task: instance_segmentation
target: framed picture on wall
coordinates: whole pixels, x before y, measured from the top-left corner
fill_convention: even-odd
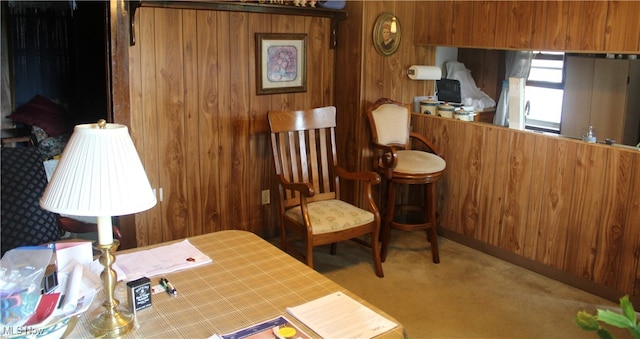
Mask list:
[[[302,92],[306,92],[307,85],[306,66],[307,34],[256,33],[256,77],[257,95]]]
[[[376,50],[381,56],[389,56],[395,53],[398,49],[401,40],[402,32],[399,20],[391,13],[383,13],[377,17],[373,30],[373,43]]]

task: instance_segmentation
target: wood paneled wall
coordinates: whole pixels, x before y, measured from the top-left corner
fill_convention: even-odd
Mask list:
[[[414,97],[433,94],[435,81],[411,81],[405,73],[411,65],[433,65],[435,61],[435,46],[413,46],[416,2],[412,1],[347,1],[345,9],[349,12],[349,18],[340,24],[336,69],[336,98],[335,102],[338,112],[337,138],[339,151],[338,160],[342,165],[351,170],[370,170],[372,158],[370,152],[371,136],[365,113],[366,106],[380,98],[385,97],[404,102],[413,102]],[[373,45],[373,30],[376,20],[381,13],[391,13],[397,17],[402,31],[402,38],[397,52],[390,56],[382,56],[377,53]],[[340,192],[350,201],[358,202],[358,187],[347,187]]]
[[[441,149],[447,160],[447,168],[439,185],[438,209],[441,217],[439,226],[449,234],[455,234],[550,267],[556,270],[620,293],[615,298],[628,294],[640,297],[640,168],[640,153],[632,150],[515,130],[479,123],[471,123],[423,115],[413,114],[413,129],[425,134]]]
[[[272,237],[278,234],[275,204],[276,198],[266,116],[269,110],[299,109],[333,104],[335,50],[330,49],[330,21],[326,18],[202,10],[141,8],[135,16],[136,44],[129,49],[129,78],[131,102],[130,126],[131,132],[153,187],[162,190],[163,201],[149,211],[136,215],[137,242],[139,246],[226,229],[249,230],[264,237]],[[256,96],[255,52],[255,35],[261,33],[308,33],[307,92],[301,93]],[[271,205],[261,205],[261,190],[271,189]]]

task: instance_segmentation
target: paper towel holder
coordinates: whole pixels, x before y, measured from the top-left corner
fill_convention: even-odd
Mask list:
[[[442,77],[442,71],[439,67],[435,66],[419,65],[411,65],[407,70],[407,76],[412,80],[440,80]],[[418,74],[418,68],[424,70],[423,75]]]

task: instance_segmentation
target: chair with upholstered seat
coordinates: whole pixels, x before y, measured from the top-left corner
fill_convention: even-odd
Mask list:
[[[47,178],[41,156],[36,147],[3,147],[0,149],[1,155],[1,250],[2,256],[8,250],[22,246],[35,245],[58,241],[65,230],[72,233],[80,233],[97,232],[97,226],[91,223],[87,223],[67,217],[61,216],[43,209],[39,205],[39,201],[47,185]],[[121,240],[121,233],[114,225],[114,235]]]
[[[383,262],[386,258],[389,245],[391,228],[406,230],[426,230],[427,238],[431,245],[432,259],[434,263],[439,263],[439,255],[437,237],[436,193],[436,183],[440,178],[447,164],[438,150],[425,136],[410,130],[412,104],[403,104],[383,97],[367,108],[367,115],[372,133],[374,152],[373,166],[375,171],[379,172],[386,182],[386,206],[383,213],[384,218],[381,235],[382,248],[381,255]],[[397,205],[396,197],[397,185],[424,185],[424,202],[406,202]],[[421,216],[416,220],[406,216],[402,219],[396,215],[400,209],[406,213],[413,211],[421,211]]]
[[[374,172],[349,172],[337,165],[335,133],[336,123],[336,109],[332,106],[319,108],[293,111],[269,111],[268,118],[271,134],[271,143],[280,197],[279,205],[281,230],[281,243],[282,249],[304,260],[309,267],[313,268],[313,248],[322,245],[331,244],[331,253],[335,255],[336,243],[351,239],[371,247],[374,267],[377,276],[383,277],[380,255],[379,235],[381,218],[372,195],[372,185],[380,182],[380,176]],[[359,180],[363,182],[364,206],[358,207],[340,199],[340,179],[345,180]],[[289,234],[297,236],[305,247],[304,251],[300,251],[288,241]],[[368,234],[369,242],[364,240]]]

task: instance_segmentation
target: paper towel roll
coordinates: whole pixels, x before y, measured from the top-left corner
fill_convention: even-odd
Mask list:
[[[415,80],[439,80],[442,76],[442,72],[440,68],[436,66],[423,66],[413,65],[407,70],[407,74],[410,79]]]

